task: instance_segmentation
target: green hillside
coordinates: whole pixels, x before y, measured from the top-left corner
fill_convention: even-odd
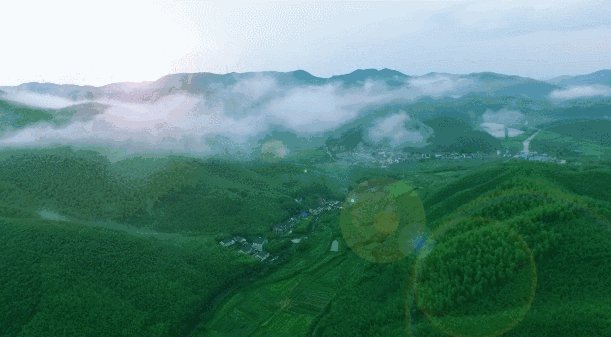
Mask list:
[[[430,140],[429,148],[433,151],[468,153],[479,152],[487,153],[492,152],[500,148],[500,141],[488,134],[482,131],[475,130],[466,122],[460,119],[448,117],[440,117],[423,121],[433,129],[434,133]]]
[[[70,107],[58,109],[41,108],[33,107],[1,99],[0,100],[0,132],[15,129],[19,129],[39,123],[48,123],[54,126],[62,126],[67,124],[71,121],[82,120],[88,120],[103,110],[104,105],[97,103],[90,103],[75,105]]]
[[[247,275],[256,275],[261,266],[251,258],[220,248],[217,239],[234,233],[252,238],[255,234],[269,231],[272,225],[334,193],[316,173],[304,177],[302,168],[286,164],[238,163],[177,157],[155,158],[130,158],[115,163],[94,152],[57,149],[3,151],[0,157],[0,237],[5,244],[0,249],[2,267],[0,301],[0,336],[73,336],[85,334],[89,336],[176,336],[191,328],[209,308],[211,302],[234,284],[240,284]],[[301,205],[294,202],[299,197]]]
[[[183,242],[179,245],[164,243],[154,238],[145,238],[110,230],[90,228],[80,224],[34,220],[0,220],[0,237],[4,243],[0,248],[0,261],[3,271],[0,275],[0,304],[0,335],[8,336],[174,336],[219,292],[234,282],[250,268],[219,249],[213,240]]]
[[[432,322],[437,328],[454,335],[479,336],[493,335],[512,328],[507,336],[605,335],[610,332],[608,324],[610,303],[599,300],[611,290],[611,283],[605,275],[611,273],[611,265],[606,261],[611,255],[609,248],[611,241],[609,222],[611,207],[608,196],[599,192],[610,188],[609,171],[588,170],[582,171],[560,170],[555,166],[529,165],[514,165],[502,170],[496,168],[466,177],[438,192],[429,202],[439,201],[432,209],[431,218],[437,229],[430,240],[435,243],[430,254],[419,261],[417,294],[420,308],[432,318],[422,320],[418,329],[429,330],[428,324]],[[494,240],[510,239],[514,241],[499,242],[489,246]],[[522,323],[515,317],[523,317]],[[482,264],[484,258],[491,260]]]
[[[416,336],[442,336],[444,332],[454,335],[487,336],[507,331],[508,336],[551,336],[563,333],[599,336],[608,334],[609,304],[600,300],[611,290],[611,284],[605,276],[611,271],[609,246],[611,240],[608,221],[611,209],[607,193],[610,172],[596,169],[579,171],[550,165],[516,163],[502,166],[496,165],[472,172],[449,183],[426,198],[428,224],[432,231],[426,252],[392,264],[373,264],[360,259],[345,247],[338,253],[328,253],[329,242],[340,235],[337,219],[326,218],[314,233],[307,252],[299,253],[282,268],[230,297],[209,320],[205,320],[196,330],[196,336],[281,336],[289,334],[303,336],[381,336],[409,334]],[[596,181],[606,181],[604,188],[596,188]],[[555,321],[554,315],[561,317],[562,322]]]
[[[548,128],[547,131],[554,132],[574,139],[580,141],[588,141],[601,146],[611,146],[611,120],[606,119],[604,120],[599,120],[577,121],[570,123],[564,123]]]
[[[53,211],[75,220],[107,220],[164,231],[222,233],[237,232],[254,233],[266,230],[274,223],[281,221],[302,207],[306,207],[320,197],[329,197],[335,194],[315,171],[305,175],[301,166],[283,163],[233,163],[221,160],[201,160],[180,157],[160,158],[131,158],[112,163],[105,157],[94,152],[58,148],[45,150],[18,150],[5,152],[0,155],[0,186],[4,186],[0,202],[13,208],[26,209],[34,213],[43,210]],[[305,198],[305,204],[301,206],[295,202],[294,198]]]
[[[413,260],[387,265],[373,265],[365,268],[362,274],[346,280],[351,286],[339,294],[313,331],[317,336],[377,336],[400,335],[425,336],[491,336],[506,332],[506,336],[545,336],[568,335],[600,336],[609,334],[610,302],[603,300],[611,289],[611,283],[607,276],[611,271],[609,222],[611,207],[608,196],[599,192],[610,188],[609,171],[589,170],[582,171],[537,164],[515,164],[507,166],[495,166],[473,172],[450,183],[424,200],[430,213],[427,218],[432,230],[427,246],[417,259],[414,276],[410,271]]]
[[[60,149],[3,151],[0,157],[0,239],[1,284],[0,335],[7,336],[286,336],[442,336],[446,334],[458,336],[556,336],[561,335],[608,336],[611,305],[606,299],[611,291],[611,229],[611,173],[604,167],[515,162],[479,162],[475,164],[425,164],[398,166],[388,171],[329,163],[245,162],[177,157],[133,157],[113,162],[95,152]],[[287,237],[271,234],[270,227],[305,209],[316,207],[322,199],[343,200],[348,191],[371,178],[389,176],[414,184],[426,211],[426,232],[416,250],[403,259],[392,263],[371,263],[354,254],[342,237],[339,220],[342,209],[299,220],[295,233]],[[280,258],[275,262],[262,262],[217,244],[219,239],[238,234],[251,238],[259,234],[270,238],[267,249]],[[328,250],[334,240],[338,240],[338,252]]]
[[[535,151],[552,154],[559,157],[571,158],[572,157],[584,157],[609,158],[611,154],[611,121],[605,119],[603,120],[583,120],[571,122],[557,122],[543,129],[539,135],[532,140],[531,147]]]
[[[48,109],[38,109],[19,105],[0,99],[0,132],[10,127],[17,128],[26,126],[41,121],[51,121],[53,118],[52,111]]]

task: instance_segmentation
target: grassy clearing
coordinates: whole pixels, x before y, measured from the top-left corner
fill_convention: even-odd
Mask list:
[[[587,139],[578,139],[570,136],[547,130],[543,130],[531,143],[531,150],[564,158],[593,157],[605,157],[607,158],[611,156],[611,148]]]

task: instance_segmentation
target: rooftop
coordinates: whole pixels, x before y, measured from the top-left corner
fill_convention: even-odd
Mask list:
[[[252,242],[255,244],[265,244],[267,241],[268,240],[262,237],[258,237]]]

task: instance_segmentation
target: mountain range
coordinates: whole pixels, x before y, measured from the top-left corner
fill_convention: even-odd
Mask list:
[[[347,74],[321,78],[302,70],[287,72],[255,72],[222,74],[204,73],[183,73],[167,75],[155,81],[136,83],[115,83],[99,87],[46,83],[27,83],[12,87],[0,87],[0,147],[33,147],[57,145],[111,149],[128,153],[175,153],[196,155],[225,154],[250,157],[254,154],[269,154],[280,157],[334,143],[350,142],[376,148],[424,149],[441,148],[435,141],[446,137],[448,132],[464,142],[481,144],[470,148],[452,147],[453,150],[491,152],[499,149],[498,140],[519,136],[528,131],[561,121],[609,119],[611,103],[611,69],[578,76],[562,76],[546,81],[524,77],[485,72],[461,75],[442,73],[431,73],[414,77],[391,69],[360,69]]]

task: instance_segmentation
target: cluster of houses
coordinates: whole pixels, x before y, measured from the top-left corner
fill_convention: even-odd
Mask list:
[[[312,209],[309,210],[309,213],[313,215],[318,215],[326,211],[329,211],[336,208],[341,208],[341,206],[340,202],[335,200],[336,201],[323,201],[321,205],[319,207]]]
[[[283,236],[292,234],[293,228],[297,223],[299,219],[307,218],[311,214],[307,211],[302,211],[297,215],[292,217],[286,221],[275,225],[272,228],[273,233],[277,235]]]
[[[373,152],[359,149],[339,154],[336,156],[340,159],[346,160],[354,163],[371,164],[384,168],[388,167],[390,165],[410,161],[435,159],[440,160],[464,160],[483,159],[485,154],[479,153],[438,152],[434,153],[407,152],[392,150],[381,150]]]
[[[534,151],[529,151],[527,152],[523,150],[516,154],[510,153],[508,149],[505,149],[504,152],[497,150],[497,155],[503,158],[523,160],[543,162],[548,162],[560,164],[562,165],[568,163],[563,159],[559,159],[549,155],[546,153],[538,153]]]
[[[234,236],[234,237],[225,239],[218,243],[223,247],[236,247],[239,253],[252,256],[261,261],[267,260],[272,261],[276,260],[279,256],[270,257],[270,253],[265,251],[264,247],[269,241],[263,237],[258,237],[250,242],[242,236]],[[318,215],[326,211],[342,207],[340,201],[329,201],[323,200],[318,207],[301,212],[286,221],[273,226],[272,229],[273,233],[279,236],[284,236],[292,234],[293,229],[300,219],[304,219],[312,215]],[[295,238],[291,240],[292,243],[297,244],[307,237]]]
[[[421,158],[424,159],[440,159],[450,160],[473,159],[482,159],[483,155],[480,153],[465,153],[451,152],[449,153],[443,153],[425,154],[421,154]]]
[[[294,228],[300,219],[308,218],[311,215],[317,216],[326,211],[329,211],[335,208],[341,208],[340,201],[327,201],[323,200],[320,206],[309,210],[300,212],[298,215],[292,217],[286,221],[275,225],[272,228],[273,233],[280,236],[284,236],[292,234]]]
[[[531,161],[547,162],[551,162],[559,164],[566,164],[566,160],[562,159],[558,159],[545,153],[540,154],[536,152],[525,152],[523,151],[518,154],[514,156],[513,157],[513,158]]]
[[[386,168],[390,165],[403,162],[421,160],[480,160],[488,157],[489,155],[477,152],[473,153],[445,152],[430,153],[406,152],[389,150],[371,151],[356,148],[358,149],[347,152],[336,154],[336,158],[354,163],[374,165],[382,168]],[[503,150],[496,150],[497,157],[510,158],[533,161],[546,162],[552,162],[560,164],[566,164],[566,160],[559,159],[544,153],[539,153],[533,152],[527,153],[523,151],[517,154],[510,153],[508,149]]]
[[[273,233],[280,236],[288,235],[292,234],[294,223],[293,223],[289,221],[274,225],[272,229]]]
[[[247,255],[251,255],[260,261],[264,261],[270,258],[270,254],[264,250],[264,245],[268,243],[268,239],[261,237],[257,237],[251,242],[240,236],[235,236],[235,237],[226,239],[219,242],[222,247],[230,247],[234,246],[237,247],[239,253]],[[273,260],[278,257],[275,257],[270,260]]]
[[[554,162],[560,164],[566,164],[566,160],[558,159],[547,154],[546,153],[528,152],[521,151],[520,153],[514,155],[509,152],[506,148],[505,151],[497,150],[496,153],[497,156],[505,158],[512,158],[532,161],[549,162]],[[485,156],[479,153],[468,153],[464,154],[454,153],[446,153],[442,154],[438,154],[428,155],[422,154],[422,159],[454,159],[452,160],[461,159],[481,159]]]

